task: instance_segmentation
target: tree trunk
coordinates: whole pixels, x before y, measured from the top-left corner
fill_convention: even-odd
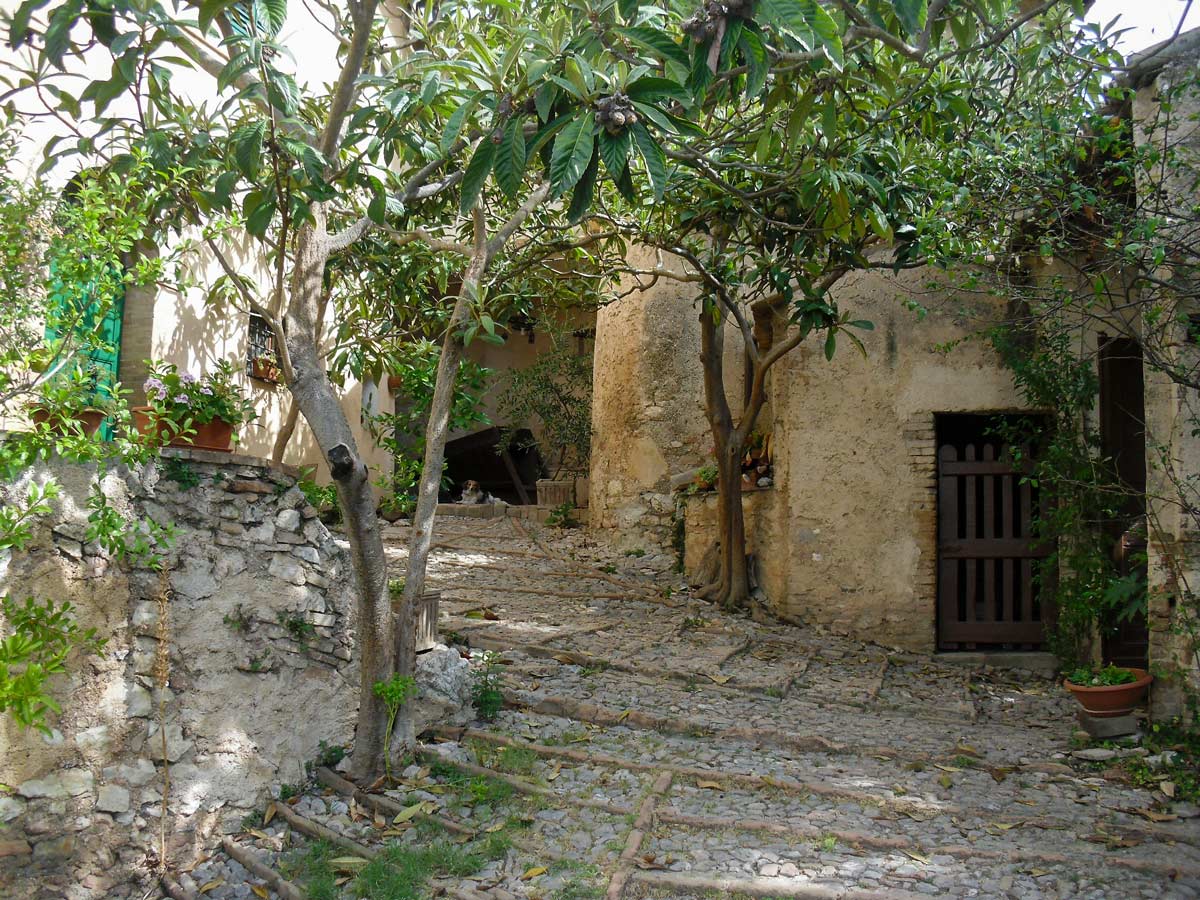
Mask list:
[[[304,416],[330,468],[339,495],[358,590],[357,625],[360,662],[359,708],[352,760],[352,775],[365,779],[381,769],[383,760],[386,707],[373,691],[375,682],[389,678],[394,668],[395,650],[387,592],[386,559],[376,513],[376,500],[366,464],[360,457],[349,422],[327,374],[319,350],[318,322],[325,266],[330,252],[323,208],[313,205],[316,224],[304,226],[298,233],[288,317],[287,343],[294,377],[288,385],[294,404]]]
[[[413,517],[404,589],[397,616],[398,655],[397,670],[402,676],[413,676],[416,661],[414,620],[417,602],[424,592],[426,569],[431,546],[443,468],[444,452],[458,371],[465,349],[459,333],[470,313],[470,299],[477,292],[485,263],[481,257],[473,260],[463,280],[443,339],[426,427],[424,454],[416,508]],[[390,752],[397,756],[415,741],[411,716],[406,706],[397,719]]]
[[[294,434],[298,421],[300,409],[299,404],[293,399],[284,422],[274,444],[272,452],[272,461],[278,464],[282,463],[288,446]],[[318,350],[323,336],[324,320],[331,294],[328,290],[323,290],[321,300],[318,309],[314,328]]]
[[[722,308],[714,303],[704,303],[701,314],[701,360],[703,368],[706,412],[713,438],[718,474],[717,552],[718,560],[716,579],[698,592],[700,596],[730,609],[747,606],[749,597],[749,587],[745,548],[744,512],[742,508],[740,463],[744,445],[743,429],[735,429],[724,384],[722,335],[725,318]]]

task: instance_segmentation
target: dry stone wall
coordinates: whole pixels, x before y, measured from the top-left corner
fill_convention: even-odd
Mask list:
[[[28,548],[2,560],[0,589],[12,595],[71,601],[81,623],[109,638],[103,657],[74,658],[56,693],[64,702],[50,737],[18,730],[8,717],[0,717],[0,782],[13,788],[0,802],[0,896],[125,897],[137,872],[152,864],[164,811],[169,854],[178,865],[216,832],[238,824],[279,783],[301,781],[321,742],[348,744],[356,711],[357,675],[352,660],[352,578],[346,551],[322,524],[296,485],[294,473],[244,456],[167,450],[168,457],[139,468],[97,473],[95,469],[52,462],[27,474],[27,479],[56,479],[64,490],[53,515]],[[86,538],[87,496],[97,481],[112,504],[134,519],[173,525],[177,534],[163,574],[144,567],[124,567]],[[156,664],[164,647],[170,669],[163,689]]]

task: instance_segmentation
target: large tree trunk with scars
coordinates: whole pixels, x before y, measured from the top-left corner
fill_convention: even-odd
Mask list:
[[[388,679],[395,668],[395,644],[387,592],[386,561],[376,511],[376,499],[366,464],[361,458],[349,423],[320,356],[318,323],[325,267],[332,248],[325,226],[325,211],[314,204],[315,225],[306,225],[298,233],[287,320],[287,349],[292,371],[288,385],[294,404],[304,416],[327,463],[338,492],[358,588],[357,626],[360,668],[359,709],[351,769],[355,778],[367,778],[380,769],[383,761],[386,708],[372,690],[376,681]]]

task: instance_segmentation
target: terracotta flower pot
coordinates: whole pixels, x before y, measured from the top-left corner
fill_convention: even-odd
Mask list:
[[[151,407],[134,407],[131,411],[135,428],[142,434],[150,434],[156,429],[159,442],[168,446],[207,450],[219,452],[230,452],[232,448],[233,425],[223,420],[215,419],[210,422],[193,426],[195,433],[190,435],[178,434],[172,437],[170,430],[165,423],[151,421]]]
[[[1064,679],[1064,685],[1071,693],[1089,715],[1099,718],[1115,717],[1129,714],[1144,697],[1154,678],[1143,669],[1129,667],[1136,680],[1126,684],[1107,686],[1085,686],[1074,684]]]
[[[32,407],[29,414],[32,421],[37,424],[48,423],[52,432],[59,434],[65,434],[72,430],[68,425],[73,422],[81,423],[85,436],[92,437],[98,432],[106,417],[105,413],[99,410],[89,409],[83,410],[71,417],[63,417],[38,407]]]
[[[278,365],[270,359],[262,358],[256,358],[251,361],[250,376],[255,379],[271,382],[279,382],[280,371]]]

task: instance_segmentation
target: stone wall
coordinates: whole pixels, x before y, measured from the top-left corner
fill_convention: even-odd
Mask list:
[[[1200,695],[1200,668],[1193,634],[1200,633],[1200,622],[1196,621],[1197,587],[1200,583],[1200,525],[1171,498],[1181,498],[1194,510],[1200,503],[1195,480],[1200,468],[1200,437],[1193,428],[1200,419],[1200,398],[1195,390],[1179,385],[1151,365],[1145,365],[1145,423],[1147,436],[1148,578],[1149,658],[1157,679],[1152,696],[1152,714],[1160,720],[1185,714],[1189,699]],[[1136,92],[1133,104],[1134,138],[1140,143],[1173,148],[1178,166],[1157,171],[1151,176],[1139,168],[1141,194],[1163,214],[1164,227],[1194,228],[1195,174],[1200,168],[1200,89],[1195,82],[1200,58],[1200,29],[1194,29],[1165,47],[1153,47],[1131,62],[1130,79]],[[1199,351],[1180,323],[1166,316],[1152,320],[1147,316],[1144,329],[1170,329],[1159,338],[1171,361],[1186,369],[1195,366]],[[1168,259],[1155,274],[1165,284],[1196,268],[1194,257],[1176,272]],[[1170,114],[1161,115],[1160,103],[1170,92]],[[1184,285],[1186,292],[1194,298],[1196,285]],[[1187,243],[1187,231],[1179,242]],[[1189,305],[1183,312],[1195,313]]]
[[[348,744],[356,711],[357,675],[352,662],[352,595],[348,556],[308,506],[291,473],[245,456],[170,450],[143,468],[107,472],[53,462],[27,473],[27,479],[57,479],[63,490],[54,513],[27,549],[4,559],[0,588],[12,595],[72,601],[80,623],[109,638],[103,657],[72,658],[56,690],[64,705],[49,737],[19,730],[6,715],[0,718],[0,781],[15,791],[0,798],[0,842],[12,855],[0,857],[0,885],[18,885],[16,896],[91,897],[126,896],[121,881],[152,861],[163,809],[164,755],[159,720],[164,720],[170,787],[166,802],[168,846],[175,865],[217,831],[237,824],[280,782],[300,782],[321,741]],[[147,568],[123,566],[86,539],[87,495],[98,480],[112,504],[133,517],[176,526],[176,538],[163,576]],[[160,691],[154,673],[160,633],[169,637],[169,683]]]

